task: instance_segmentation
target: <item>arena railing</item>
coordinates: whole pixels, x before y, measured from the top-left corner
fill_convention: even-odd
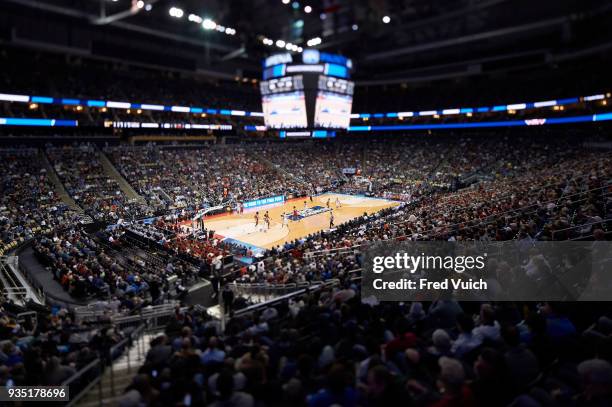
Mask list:
[[[593,222],[587,223],[566,228],[552,231],[553,241],[555,235],[561,233],[572,234],[573,231],[578,231],[583,229],[587,227],[591,228],[597,225],[602,225],[606,229],[607,229],[607,224],[612,222],[612,219],[602,219],[604,220]],[[577,236],[573,236],[571,240],[585,238],[593,234],[587,235],[581,233]],[[610,231],[608,230],[604,230],[604,233],[609,233]]]
[[[280,284],[258,283],[254,284],[246,283],[231,284],[236,289],[238,294],[259,295],[266,299],[250,306],[249,308],[260,306],[268,306],[275,303],[279,300],[288,299],[295,295],[309,291],[336,286],[340,283],[340,279],[333,278],[328,280],[322,281],[303,282],[290,284]],[[346,273],[351,281],[361,278],[360,274],[362,270],[360,267],[349,271]],[[290,293],[280,294],[285,290],[292,289]],[[253,292],[249,292],[252,288]]]
[[[74,307],[73,311],[75,315],[75,320],[80,323],[83,322],[93,323],[98,322],[104,322],[109,319],[116,324],[119,321],[126,321],[131,319],[135,320],[137,319],[141,321],[148,318],[153,315],[162,314],[166,314],[174,310],[176,306],[179,302],[174,300],[170,300],[166,303],[142,307],[135,311],[125,312],[114,312],[103,303],[91,303],[87,305]]]
[[[27,289],[23,287],[3,261],[0,261],[0,283],[2,287],[2,293],[4,297],[9,299],[17,303],[23,303],[27,297]]]
[[[526,209],[533,208],[539,208],[549,203],[556,203],[559,197],[551,200],[543,202],[539,202],[510,210],[493,214],[481,219],[481,225],[487,225],[499,218],[510,214],[517,213],[522,214]],[[304,256],[313,258],[331,255],[332,254],[345,254],[366,248],[371,243],[364,243],[346,247],[327,249],[305,253]],[[608,185],[591,189],[564,196],[565,199],[579,195],[587,194],[598,191],[608,189]],[[441,233],[431,229],[420,234],[436,236]],[[451,229],[460,226],[466,222],[462,222],[444,226],[444,229]],[[413,236],[401,235],[388,239],[390,240],[407,239]],[[391,223],[395,226],[406,224],[406,220]],[[537,192],[542,192],[554,184],[550,184],[537,190]],[[499,199],[508,198],[511,194],[499,198]]]
[[[37,321],[38,317],[38,315],[36,311],[26,311],[24,312],[18,313],[16,316],[16,321],[22,324],[26,321],[27,318],[31,318],[36,321]]]
[[[486,225],[499,218],[504,217],[509,214],[520,212],[521,213],[526,210],[530,208],[540,208],[550,203],[555,203],[559,200],[556,198],[551,200],[542,202],[538,202],[518,208],[510,210],[489,215],[481,219],[480,220],[480,225]],[[579,192],[565,196],[565,199],[575,196],[580,195],[587,194],[596,191],[602,190],[608,188],[608,186],[604,186],[596,188]],[[467,222],[454,223],[456,224],[447,225],[443,228],[450,229],[459,226]],[[420,234],[428,234],[434,232],[434,237],[436,232],[432,229],[427,230]],[[392,224],[397,225],[405,224],[407,221],[402,221]],[[408,236],[395,237],[397,238],[406,238],[410,236]]]
[[[39,297],[44,299],[45,303],[49,303],[63,308],[72,309],[76,306],[83,305],[81,302],[76,301],[68,301],[59,298],[48,292],[42,284],[37,280],[31,276],[30,272],[19,261],[18,268],[21,274],[27,281],[31,288],[35,290]],[[29,241],[24,243],[17,251],[23,250],[31,241],[30,239]]]
[[[257,303],[262,303],[281,296],[292,293],[299,290],[308,288],[326,283],[323,281],[314,281],[312,282],[305,282],[281,284],[259,283],[231,283],[233,289],[235,293],[248,298],[252,301],[260,300]]]
[[[234,312],[234,316],[240,316],[252,313],[283,302],[304,294],[336,286],[341,282],[337,279],[331,279],[316,285],[309,286],[287,294],[273,298],[267,301],[251,305],[242,309],[237,310]]]
[[[314,259],[319,257],[332,255],[335,254],[356,254],[355,251],[359,249],[363,245],[355,245],[351,246],[346,246],[337,248],[327,249],[315,251],[305,252],[303,257],[306,259]]]
[[[70,386],[71,401],[65,406],[75,406],[88,394],[97,386],[97,393],[99,405],[102,406],[105,397],[114,397],[116,394],[116,386],[119,384],[125,385],[125,382],[119,383],[115,383],[115,375],[114,364],[120,357],[125,356],[128,373],[131,373],[133,364],[143,361],[146,355],[144,339],[144,335],[148,326],[147,320],[135,329],[125,338],[104,352],[101,352],[98,357],[62,383],[61,386]],[[110,394],[105,394],[105,388],[103,384],[104,373],[109,372]],[[130,349],[135,346],[136,348],[136,356],[137,360],[133,361]]]
[[[530,205],[508,211],[488,216],[482,219],[488,219],[487,221],[479,223],[479,226],[486,226],[494,222],[502,216],[507,222],[516,218],[526,215],[531,215],[537,212],[544,205],[551,203],[555,203],[555,207],[560,200],[559,199],[549,201]],[[564,199],[572,196],[590,193],[590,192],[595,190],[591,190],[569,195],[564,197]],[[586,197],[576,201],[572,201],[572,204],[574,204],[588,201],[589,197]],[[455,224],[445,227],[446,228],[457,226],[461,226],[464,222]],[[507,215],[511,213],[511,217]],[[547,225],[548,223],[543,224]],[[607,196],[607,192],[605,196]]]
[[[525,180],[521,178],[516,179],[512,179],[506,178],[507,185],[512,186],[516,184],[524,184]],[[440,198],[442,199],[451,198],[458,194],[464,193],[468,193],[474,190],[469,188],[465,188],[459,191],[458,190],[455,194]],[[557,182],[550,182],[539,187],[538,191],[544,190],[548,188],[557,186]],[[565,171],[559,171],[556,175],[560,176],[559,177],[572,174],[576,171],[573,169]],[[500,198],[503,197],[512,195],[514,193],[510,192],[505,195],[500,195]],[[585,174],[579,174],[579,175],[585,176]]]
[[[176,309],[179,304],[178,302],[173,302],[150,307],[142,308],[139,313],[132,315],[118,316],[112,320],[114,324],[120,327],[138,326],[139,325],[146,322],[148,330],[154,330],[165,327],[166,323],[170,321],[175,316]]]
[[[43,286],[37,280],[31,276],[29,272],[18,259],[20,254],[34,239],[30,238],[22,241],[15,245],[11,250],[12,256],[3,256],[8,260],[5,264],[7,273],[11,274],[11,287],[20,287],[26,290],[23,299],[32,298],[35,302],[45,304],[49,299],[61,306],[69,307],[64,302],[47,293]],[[38,233],[48,233],[51,229],[41,229]],[[20,293],[23,290],[15,290],[16,293]],[[16,273],[20,274],[17,277]]]

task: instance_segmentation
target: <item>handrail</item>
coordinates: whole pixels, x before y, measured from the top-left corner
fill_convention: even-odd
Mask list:
[[[235,281],[229,284],[234,286],[237,290],[258,289],[283,290],[290,288],[294,288],[299,289],[316,287],[327,284],[332,281],[336,282],[340,280],[337,278],[331,278],[327,280],[306,281],[293,283],[274,284],[266,282],[264,283],[236,283]],[[358,269],[349,270],[346,274],[354,274],[362,270],[362,268],[356,268]]]
[[[22,300],[28,298],[28,293],[32,293],[31,297],[38,303],[44,303],[48,296],[44,291],[41,285],[36,281],[31,276],[24,268],[21,262],[15,260],[14,264],[9,264],[8,262],[0,263],[5,276],[10,279],[9,283],[13,286],[8,288],[12,288],[14,292],[20,293],[25,289],[25,293],[21,295]],[[29,239],[21,242],[12,249],[14,256],[2,256],[6,259],[13,257],[17,259],[19,254],[33,239]],[[16,279],[20,282],[17,284]],[[46,232],[46,230],[41,232]]]
[[[140,325],[125,338],[107,350],[106,354],[100,356],[85,366],[63,382],[61,386],[69,386],[86,375],[91,372],[97,372],[96,378],[89,378],[87,383],[75,396],[71,396],[71,399],[67,406],[75,406],[94,386],[99,385],[99,403],[102,404],[103,393],[102,384],[102,379],[106,371],[106,361],[110,362],[108,368],[110,369],[111,395],[114,395],[115,389],[113,366],[113,357],[116,360],[125,353],[128,358],[128,371],[130,368],[129,349],[131,344],[135,343],[140,352],[141,346],[139,342],[147,327],[147,322]],[[118,354],[117,355],[117,351],[122,351]]]
[[[32,287],[36,289],[39,295],[47,301],[61,306],[72,310],[76,306],[83,305],[83,303],[76,300],[72,301],[68,301],[59,298],[55,296],[46,290],[44,288],[36,279],[32,277],[28,270],[24,267],[21,262],[17,265],[21,273]],[[17,255],[31,243],[33,239],[29,239],[16,249]]]
[[[519,208],[490,215],[486,217],[479,220],[479,225],[484,226],[494,222],[501,217],[507,217],[508,214],[511,214],[510,219],[526,214],[531,214],[537,212],[538,209],[533,210],[530,212],[526,212],[520,213],[518,212],[524,211],[530,208],[539,207],[548,203],[551,203],[557,200],[550,200],[552,201],[543,202],[525,206]],[[465,222],[456,223],[442,227],[445,229],[449,229],[458,226],[463,225],[471,221],[463,221]],[[433,229],[430,229],[421,233],[425,234],[433,232],[435,237],[437,232]],[[578,201],[574,201],[574,203],[584,201],[588,198],[583,198]],[[582,194],[593,191],[594,190],[589,190],[578,194]],[[575,195],[579,195],[577,194],[567,195],[567,197]]]
[[[91,362],[84,367],[82,368],[73,375],[66,380],[60,385],[64,386],[68,386],[72,383],[78,379],[87,371],[100,362],[100,358],[97,358]]]
[[[553,238],[556,233],[558,233],[578,229],[590,226],[592,226],[604,223],[611,222],[612,220],[612,219],[601,219],[603,220],[599,221],[588,223],[577,225],[576,225],[566,228],[552,231]]]
[[[556,202],[558,199],[552,199],[548,201],[539,202],[502,212],[494,213],[496,214],[489,215],[482,219],[487,219],[489,218],[502,216],[506,214],[521,211],[528,208],[536,206],[541,206],[550,203]],[[599,187],[587,190],[568,195],[565,196],[565,199],[578,195],[588,193],[602,189],[608,188],[608,186]],[[501,200],[513,194],[509,194],[500,197],[495,200],[496,202]],[[454,224],[448,226],[455,226],[465,222]],[[543,189],[538,189],[537,193],[543,191]],[[403,223],[399,222],[395,224]]]
[[[337,279],[332,279],[320,284],[314,286],[310,286],[276,298],[260,303],[255,304],[242,309],[238,310],[234,312],[234,316],[239,316],[254,312],[262,308],[268,307],[277,303],[285,301],[297,296],[304,294],[307,292],[315,291],[326,288],[335,286],[341,282]]]

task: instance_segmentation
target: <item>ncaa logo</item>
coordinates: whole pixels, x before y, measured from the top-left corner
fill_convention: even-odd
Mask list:
[[[319,51],[310,49],[311,50],[304,50],[302,56],[303,54],[303,63],[306,64],[315,64],[319,63]]]

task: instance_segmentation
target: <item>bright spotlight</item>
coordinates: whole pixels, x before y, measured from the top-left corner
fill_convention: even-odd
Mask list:
[[[287,43],[285,47],[288,50],[292,50],[293,46],[293,44],[291,43]]]
[[[144,1],[142,0],[138,0],[136,4],[136,5],[138,9],[142,9],[145,5]]]
[[[217,24],[213,21],[209,19],[204,19],[203,24],[202,22],[202,27],[207,30],[211,30],[216,28]]]
[[[279,40],[276,41],[276,46],[280,48],[284,48],[286,43],[285,42],[285,41],[279,39]]]
[[[306,7],[305,5],[304,11],[306,14],[307,12],[307,14],[312,12],[312,7],[308,5]]]
[[[170,16],[177,18],[182,18],[184,14],[183,10],[179,8],[175,7],[171,7],[169,11]]]
[[[322,41],[320,37],[316,37],[307,41],[307,45],[310,46],[315,46],[321,44]]]
[[[145,7],[145,11],[151,11],[153,7],[151,4],[146,4]]]
[[[297,51],[301,53],[303,50],[303,48],[302,47],[298,47],[297,50]]]
[[[358,29],[358,25],[357,24],[353,24],[352,26],[352,30],[355,31],[359,30]]]
[[[392,19],[388,16],[384,16],[382,19],[382,22],[386,24],[388,24],[391,20]]]
[[[282,3],[285,4],[289,4],[290,2],[290,0],[282,0]]]
[[[190,14],[188,17],[188,20],[196,23],[201,24],[203,20],[200,16],[194,14]]]

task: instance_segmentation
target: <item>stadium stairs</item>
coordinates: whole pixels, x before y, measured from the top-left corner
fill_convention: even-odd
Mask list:
[[[145,199],[137,193],[127,181],[119,172],[114,166],[104,152],[98,151],[101,163],[107,175],[117,181],[122,192],[131,200],[137,200],[141,202],[145,203]]]
[[[80,407],[113,406],[117,405],[119,400],[124,393],[126,388],[130,385],[134,376],[137,375],[139,368],[143,365],[147,353],[150,348],[150,342],[158,333],[145,333],[138,342],[134,343],[129,350],[112,364],[112,368],[106,368],[99,383],[93,387],[74,405]]]
[[[310,186],[309,185],[309,184],[301,178],[291,173],[285,169],[280,165],[275,164],[270,161],[261,155],[260,154],[256,154],[258,160],[273,170],[286,175],[291,178],[304,185]]]
[[[62,201],[68,206],[76,212],[83,213],[83,209],[75,202],[66,190],[64,186],[60,180],[54,168],[51,164],[47,156],[44,152],[39,152],[40,159],[42,160],[44,167],[47,171],[47,175],[49,179],[54,185],[56,192]]]

